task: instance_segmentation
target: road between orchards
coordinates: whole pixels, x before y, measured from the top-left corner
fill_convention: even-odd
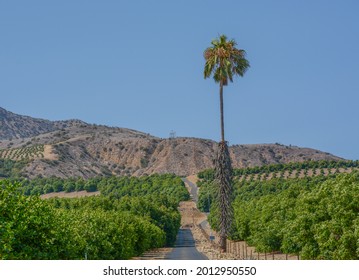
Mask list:
[[[197,250],[196,246],[196,242],[193,236],[191,229],[204,220],[207,217],[197,209],[196,204],[198,196],[198,191],[197,186],[188,180],[189,179],[184,178],[183,180],[191,196],[191,201],[186,201],[180,202],[179,209],[181,216],[181,227],[177,235],[177,238],[173,250],[166,255],[164,259],[179,260],[204,260],[208,259],[205,255]]]
[[[199,228],[200,224],[204,225],[207,221],[206,215],[197,209],[196,203],[198,196],[198,189],[195,183],[196,181],[196,176],[192,176],[182,179],[191,196],[191,201],[184,201],[180,202],[178,209],[181,215],[181,226],[178,233],[174,247],[168,248],[160,248],[145,252],[144,254],[139,257],[133,258],[142,260],[157,259],[182,260],[207,260],[208,258],[203,252],[204,243],[209,248],[208,241]]]

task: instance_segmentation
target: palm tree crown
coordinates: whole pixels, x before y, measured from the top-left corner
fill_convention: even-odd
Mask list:
[[[220,98],[221,132],[221,141],[224,142],[225,141],[224,134],[224,127],[223,104],[223,86],[227,85],[229,80],[233,83],[233,76],[236,75],[243,76],[246,71],[249,67],[249,62],[245,58],[245,51],[240,49],[235,48],[236,42],[232,40],[227,41],[227,37],[225,35],[221,35],[218,39],[214,39],[211,43],[212,46],[207,48],[204,52],[205,63],[204,72],[204,79],[209,77],[213,74],[214,81],[220,84]]]
[[[206,61],[204,71],[204,77],[206,78],[210,77],[213,72],[214,81],[223,85],[227,85],[229,80],[233,83],[233,76],[236,75],[243,76],[246,71],[249,67],[249,62],[245,58],[245,51],[235,47],[237,44],[234,39],[228,41],[226,35],[221,35],[219,39],[215,39],[211,42],[212,46],[207,48],[204,52],[204,57]]]

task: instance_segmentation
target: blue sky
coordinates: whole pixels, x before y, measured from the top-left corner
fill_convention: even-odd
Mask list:
[[[173,129],[178,135],[220,140],[218,85],[211,79],[203,80],[203,51],[218,34],[225,34],[238,42],[238,47],[246,50],[251,67],[243,78],[238,78],[224,89],[226,137],[230,144],[279,143],[315,148],[349,159],[359,159],[359,93],[359,1],[338,1],[198,1],[0,1],[0,106],[13,112],[53,120],[76,118],[92,123],[131,128],[166,138]]]

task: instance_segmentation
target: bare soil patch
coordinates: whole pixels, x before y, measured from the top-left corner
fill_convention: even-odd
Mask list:
[[[44,150],[43,155],[44,153],[44,159],[53,160],[57,160],[59,159],[58,155],[53,152],[53,150],[52,145],[44,145]]]
[[[60,192],[44,194],[40,196],[42,199],[55,198],[53,197],[62,198],[73,198],[86,197],[100,195],[100,193],[99,191],[93,192],[81,191],[77,191],[79,192],[70,192],[68,193],[64,192]]]
[[[197,183],[199,179],[197,175],[191,175],[187,177],[186,177],[189,181],[195,184],[197,184]]]

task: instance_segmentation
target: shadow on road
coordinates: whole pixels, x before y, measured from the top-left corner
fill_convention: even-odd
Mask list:
[[[165,258],[165,259],[174,260],[207,260],[208,258],[198,251],[195,246],[195,241],[193,237],[192,233],[190,229],[180,229],[177,235],[176,244],[175,242],[174,248]]]

